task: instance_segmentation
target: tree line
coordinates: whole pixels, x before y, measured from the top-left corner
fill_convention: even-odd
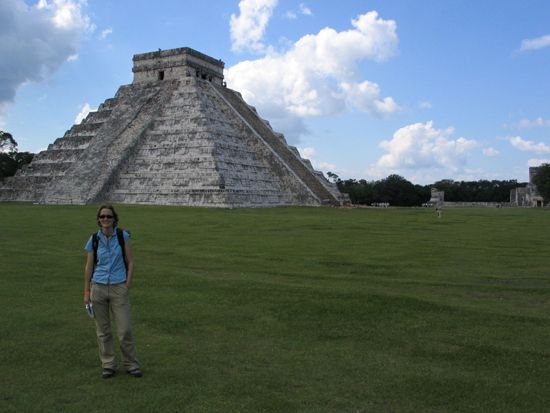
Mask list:
[[[393,174],[384,179],[373,181],[351,179],[343,180],[333,173],[329,172],[328,177],[337,184],[340,191],[349,195],[352,203],[368,205],[379,203],[388,203],[393,206],[420,206],[429,201],[431,197],[431,187],[445,192],[445,201],[456,202],[509,202],[511,189],[526,185],[528,183],[519,183],[515,180],[491,180],[467,181],[441,180],[429,185],[422,185],[414,184],[399,175]]]
[[[16,171],[32,161],[34,154],[29,152],[19,152],[17,148],[18,144],[10,133],[2,131],[0,131],[0,179],[15,175]]]
[[[510,190],[518,187],[527,185],[527,183],[519,183],[515,180],[498,180],[458,181],[447,179],[438,181],[428,185],[415,185],[399,175],[393,174],[384,179],[373,181],[351,179],[343,180],[333,173],[327,172],[329,179],[336,183],[340,191],[348,194],[353,204],[360,204],[369,205],[377,203],[385,203],[395,206],[419,206],[429,201],[431,197],[431,187],[445,192],[445,201],[456,202],[509,202]],[[32,161],[34,154],[29,152],[19,152],[17,148],[18,144],[10,133],[0,130],[0,180],[6,177],[12,176],[21,168]],[[546,203],[550,202],[550,164],[543,164],[538,170],[533,181]]]
[[[532,177],[532,182],[536,185],[538,193],[543,197],[545,204],[550,202],[550,163],[546,163],[538,167],[536,174]]]

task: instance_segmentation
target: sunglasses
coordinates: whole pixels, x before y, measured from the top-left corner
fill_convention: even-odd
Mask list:
[[[114,217],[111,215],[99,215],[99,218],[102,219],[111,219]]]

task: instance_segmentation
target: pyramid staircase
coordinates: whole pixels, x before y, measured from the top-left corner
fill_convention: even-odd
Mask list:
[[[295,205],[340,205],[346,201],[335,185],[327,181],[321,173],[314,170],[309,162],[301,158],[296,148],[288,146],[283,136],[275,132],[238,94],[223,85],[223,63],[191,49],[183,48],[134,56],[134,82],[119,89],[113,99],[108,99],[79,125],[74,125],[67,133],[34,158],[33,162],[0,185],[0,201],[24,201],[52,204],[85,204],[101,202],[226,207],[257,207]]]

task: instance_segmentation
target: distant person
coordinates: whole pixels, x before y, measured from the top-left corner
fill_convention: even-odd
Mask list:
[[[97,336],[103,378],[110,378],[114,376],[117,370],[113,336],[111,330],[111,315],[116,325],[116,329],[122,355],[123,365],[127,373],[135,377],[142,377],[140,365],[136,358],[136,351],[131,326],[131,318],[129,296],[134,266],[129,232],[117,229],[118,217],[113,206],[105,205],[100,207],[97,213],[98,232],[90,237],[85,247],[87,255],[84,277],[84,305],[92,304]]]

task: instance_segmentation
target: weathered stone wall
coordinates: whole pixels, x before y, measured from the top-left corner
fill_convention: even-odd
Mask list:
[[[269,125],[259,118],[256,112],[247,105],[239,94],[229,89],[216,87],[216,89],[227,102],[238,114],[253,133],[270,148],[274,155],[279,158],[282,164],[286,165],[298,181],[302,182],[305,187],[322,203],[340,205],[341,199],[328,189],[330,182],[322,183],[318,175],[315,174],[310,164],[306,165],[299,155],[296,149],[288,146],[280,134],[275,134]]]
[[[524,187],[519,187],[515,188],[510,191],[510,202],[511,206],[520,207],[544,207],[544,200],[542,196],[538,193],[537,189],[532,180],[538,171],[539,167],[529,167],[529,183]]]
[[[288,146],[282,135],[274,132],[267,121],[260,119],[254,109],[248,106],[237,93],[223,87],[223,63],[193,50],[184,48],[150,53],[134,56],[134,83],[121,87],[113,99],[108,99],[79,125],[73,126],[65,135],[35,157],[32,163],[0,186],[0,200],[72,204],[97,203],[101,202],[229,207],[261,207],[291,205],[339,205],[344,199],[335,186],[329,182],[306,161],[301,158],[296,148]],[[163,72],[162,79],[158,78],[158,70]]]
[[[24,201],[39,202],[43,201],[45,192],[52,187],[53,183],[63,178],[66,172],[77,162],[88,147],[101,127],[111,117],[111,107],[116,104],[116,99],[109,99],[99,107],[97,112],[90,113],[81,125],[74,125],[62,138],[56,139],[54,143],[49,145],[47,150],[39,153],[34,157],[32,163],[20,170],[14,177],[8,178],[0,184],[0,201]]]
[[[224,63],[220,60],[216,60],[208,56],[189,48],[180,48],[178,49],[165,50],[135,55],[133,58],[134,65],[132,70],[134,74],[134,83],[143,82],[151,82],[159,80],[180,80],[186,77],[193,76],[201,78],[221,85],[223,81],[223,73]]]
[[[296,185],[294,177],[284,167],[272,159],[273,155],[232,112],[231,108],[217,95],[208,82],[192,77],[173,84],[170,103],[165,106],[116,178],[112,190],[106,197],[115,202],[178,204],[203,206],[208,205],[224,207],[240,206],[315,205],[320,202],[302,185]]]
[[[509,207],[511,203],[507,202],[453,202],[445,201],[443,204],[444,207],[457,208],[470,208],[474,207],[479,208],[494,208]]]
[[[117,105],[112,109],[112,113],[108,123],[104,123],[95,135],[93,143],[82,154],[77,163],[73,164],[61,179],[56,181],[53,186],[46,191],[43,201],[47,203],[83,203],[98,202],[105,199],[104,195],[109,189],[112,184],[112,178],[139,140],[141,136],[153,120],[154,116],[169,99],[169,82],[164,82],[163,86],[151,83],[136,85],[129,87],[121,87],[117,93]]]

